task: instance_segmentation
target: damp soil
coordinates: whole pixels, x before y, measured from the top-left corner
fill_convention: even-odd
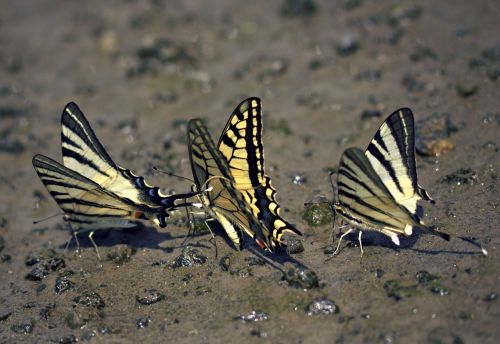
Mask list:
[[[500,8],[497,1],[314,1],[310,0],[254,1],[96,1],[76,2],[43,0],[39,1],[2,1],[0,14],[0,343],[143,342],[213,343],[224,342],[317,343],[383,342],[388,343],[496,343],[500,339],[499,232],[499,104],[500,44],[498,40]],[[77,101],[113,159],[169,192],[186,192],[190,183],[154,172],[153,165],[189,178],[190,170],[185,143],[185,124],[189,118],[202,116],[216,139],[234,107],[248,95],[263,98],[266,169],[273,179],[284,217],[303,232],[302,242],[292,241],[289,254],[265,254],[249,241],[239,253],[216,231],[217,252],[202,224],[194,235],[189,235],[184,212],[177,212],[166,229],[155,229],[147,223],[135,229],[95,232],[101,261],[84,233],[79,235],[80,253],[73,240],[66,249],[69,232],[60,216],[35,225],[33,221],[60,211],[32,169],[31,157],[38,152],[60,160],[59,116],[66,102]],[[380,235],[367,232],[363,237],[364,255],[361,260],[356,234],[347,237],[339,256],[331,257],[339,232],[332,233],[331,214],[321,204],[312,210],[303,203],[332,199],[329,171],[335,171],[342,151],[349,146],[365,147],[385,117],[400,107],[411,107],[418,122],[417,144],[419,181],[436,200],[436,205],[425,205],[425,221],[455,235],[475,237],[490,253],[486,258],[465,242],[418,234],[402,241],[399,248]]]

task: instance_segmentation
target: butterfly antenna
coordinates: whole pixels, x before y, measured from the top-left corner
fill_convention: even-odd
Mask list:
[[[58,216],[62,216],[65,214],[61,212],[59,213],[57,213],[49,216],[45,218],[39,220],[33,221],[33,224],[37,224],[45,221],[55,217]]]
[[[191,179],[187,177],[182,176],[174,174],[175,173],[168,172],[164,170],[160,169],[156,166],[153,166],[152,169],[160,173],[162,173],[169,176],[175,177],[181,179],[186,180],[194,184],[194,181]]]

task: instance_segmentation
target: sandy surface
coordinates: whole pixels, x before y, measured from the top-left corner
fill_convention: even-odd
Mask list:
[[[68,1],[0,1],[0,343],[33,342],[190,342],[350,343],[363,342],[494,343],[500,340],[498,198],[498,157],[500,45],[498,40],[500,7],[496,1],[315,1],[316,11],[283,9],[284,1],[214,1],[200,5],[198,1],[106,1],[69,2]],[[155,165],[189,177],[184,121],[196,115],[205,118],[216,139],[233,108],[248,95],[263,98],[266,162],[286,218],[303,231],[304,252],[290,256],[266,255],[275,265],[257,265],[255,249],[236,251],[218,235],[218,258],[207,234],[184,239],[188,229],[182,225],[182,213],[163,231],[148,227],[136,230],[99,232],[95,235],[103,260],[99,262],[90,242],[80,235],[82,254],[76,255],[74,245],[64,249],[68,234],[60,217],[33,226],[32,221],[59,212],[31,166],[31,157],[38,152],[60,160],[59,116],[66,102],[77,101],[114,160],[167,190],[187,191],[190,183],[153,173],[151,167]],[[436,206],[426,206],[426,221],[457,235],[473,236],[490,251],[487,258],[477,254],[474,248],[456,240],[447,242],[425,234],[404,240],[399,250],[386,238],[368,232],[364,239],[365,254],[361,262],[356,236],[350,237],[340,255],[329,260],[323,249],[331,243],[331,223],[313,228],[302,219],[304,204],[319,195],[332,199],[327,170],[337,165],[342,151],[349,145],[365,147],[385,117],[403,105],[412,108],[418,121],[435,114],[448,116],[453,133],[445,137],[445,146],[454,148],[436,157],[418,157],[420,182],[436,200]],[[320,285],[303,291],[282,281],[282,272],[301,264],[316,272]],[[35,282],[24,277],[34,268],[26,265],[28,254],[55,249],[46,278]],[[173,269],[170,265],[189,243],[207,258],[203,264]],[[308,304],[324,297],[338,305],[338,313],[307,315]],[[137,301],[146,294],[159,300],[147,306]],[[360,117],[366,109],[381,116],[367,119]],[[229,268],[225,272],[219,261],[228,254]],[[257,311],[253,322],[238,319]],[[292,183],[300,175],[303,184]],[[129,260],[115,257],[130,254]]]

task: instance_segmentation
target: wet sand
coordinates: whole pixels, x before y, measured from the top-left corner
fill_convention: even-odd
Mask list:
[[[216,2],[200,4],[196,1],[92,1],[83,4],[45,0],[19,2],[3,1],[0,14],[0,343],[27,342],[180,342],[358,343],[363,342],[496,343],[500,337],[498,234],[498,155],[500,47],[498,40],[500,6],[494,1],[419,1],[340,1]],[[60,211],[33,170],[30,159],[38,152],[60,161],[60,112],[70,100],[80,105],[112,159],[167,191],[186,192],[190,183],[154,173],[152,165],[190,177],[184,125],[190,117],[203,117],[216,140],[234,107],[247,96],[260,96],[263,102],[266,167],[277,190],[284,217],[302,231],[304,252],[290,255],[263,255],[274,264],[262,263],[261,254],[250,241],[240,253],[217,234],[218,257],[208,234],[187,237],[183,211],[163,230],[147,227],[97,232],[94,236],[103,258],[100,262],[86,234],[80,234],[81,253],[76,255],[74,242],[65,250],[69,234],[60,216],[36,225],[32,222]],[[417,159],[420,182],[436,200],[436,205],[425,205],[425,221],[455,235],[472,236],[490,252],[487,258],[460,240],[445,241],[426,234],[403,239],[399,249],[386,238],[371,232],[363,236],[364,255],[361,261],[356,235],[349,236],[341,253],[331,259],[332,223],[312,227],[303,217],[306,203],[321,197],[333,198],[327,171],[337,167],[342,151],[349,146],[366,147],[385,117],[399,107],[411,107],[419,124],[420,154]],[[307,291],[283,280],[283,273],[299,266],[316,273]],[[178,267],[178,262],[187,244],[197,250],[192,267]],[[324,314],[308,314],[311,302],[326,299]]]

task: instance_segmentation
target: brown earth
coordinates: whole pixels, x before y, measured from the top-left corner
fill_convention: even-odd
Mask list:
[[[500,7],[496,1],[257,1],[77,1],[34,1],[1,1],[0,13],[0,343],[29,342],[196,342],[347,343],[357,342],[496,343],[500,338],[498,205],[498,157],[500,44],[498,40]],[[164,231],[148,227],[135,230],[99,232],[94,236],[104,260],[98,260],[90,242],[80,235],[81,253],[76,255],[74,244],[65,250],[68,234],[60,216],[33,226],[32,221],[59,212],[30,165],[33,154],[42,153],[60,160],[60,112],[68,101],[78,102],[114,160],[167,190],[188,191],[190,183],[153,173],[154,165],[190,176],[185,139],[185,120],[197,116],[204,117],[216,139],[233,108],[247,96],[261,96],[264,105],[266,163],[286,218],[303,231],[304,252],[290,256],[264,254],[274,264],[262,264],[252,243],[239,253],[218,236],[218,258],[208,234],[184,239],[189,229],[182,222],[183,212]],[[364,237],[364,256],[361,262],[355,234],[338,256],[323,253],[331,243],[331,223],[314,228],[302,219],[304,204],[320,194],[332,199],[327,170],[335,167],[347,145],[365,147],[387,114],[403,106],[411,107],[420,122],[435,113],[448,119],[437,137],[426,126],[418,133],[427,152],[443,154],[418,158],[420,182],[436,200],[436,206],[426,206],[426,221],[456,235],[472,236],[489,250],[488,258],[476,253],[475,248],[457,240],[447,242],[426,234],[403,240],[398,249],[387,238],[368,232]],[[281,281],[283,272],[301,263],[318,274],[320,285],[304,291]],[[34,266],[26,266],[27,255],[54,249],[45,279],[37,282],[25,278]],[[175,268],[169,266],[189,243],[207,258],[205,264]],[[338,314],[308,315],[306,309],[312,301],[325,297],[338,305]],[[136,300],[147,293],[159,302],[145,306]],[[228,272],[219,262],[229,254]],[[237,319],[258,311],[252,320]],[[144,289],[156,289],[164,298]]]

